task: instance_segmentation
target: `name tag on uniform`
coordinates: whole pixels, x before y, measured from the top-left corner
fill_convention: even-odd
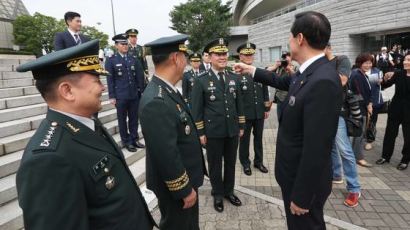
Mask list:
[[[235,81],[234,80],[230,80],[229,85],[230,86],[234,86],[235,85]]]
[[[289,103],[287,103],[291,106],[294,106],[295,104],[295,96],[290,96],[289,101]]]
[[[116,64],[117,67],[122,66],[121,62],[120,64]]]

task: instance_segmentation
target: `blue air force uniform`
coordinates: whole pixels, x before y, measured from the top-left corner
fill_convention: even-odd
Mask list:
[[[135,151],[136,141],[138,138],[138,109],[139,99],[144,87],[144,76],[143,69],[138,61],[134,57],[124,54],[117,53],[107,60],[105,66],[106,69],[111,75],[107,77],[109,96],[110,99],[116,99],[117,116],[120,134],[122,143],[131,151]],[[120,34],[113,37],[113,39],[116,43],[121,42],[127,42],[127,34]]]

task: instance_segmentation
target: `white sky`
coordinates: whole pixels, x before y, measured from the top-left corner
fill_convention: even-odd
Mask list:
[[[123,32],[130,28],[135,28],[139,30],[139,38],[138,43],[142,45],[163,36],[168,36],[177,34],[177,32],[170,29],[171,24],[169,14],[175,5],[187,2],[187,0],[113,0],[114,9],[116,34]],[[111,11],[111,1],[109,0],[30,0],[22,0],[31,15],[37,12],[60,19],[64,18],[64,13],[68,11],[72,11],[80,13],[82,19],[83,25],[94,26],[109,35],[110,42],[113,35],[113,29]],[[102,25],[96,25],[99,21]]]

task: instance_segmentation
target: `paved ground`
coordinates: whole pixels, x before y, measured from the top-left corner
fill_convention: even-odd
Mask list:
[[[343,205],[343,201],[346,194],[345,184],[334,186],[333,191],[325,207],[325,214],[332,217],[369,229],[410,229],[410,169],[403,171],[399,171],[395,168],[399,162],[401,157],[401,149],[403,145],[403,139],[401,131],[396,142],[396,146],[393,157],[390,164],[379,166],[375,165],[374,167],[369,169],[358,166],[359,178],[362,188],[362,195],[359,206],[355,208],[349,208]],[[275,144],[277,129],[276,117],[272,110],[272,116],[265,125],[264,140],[264,149],[265,153],[264,160],[270,171],[269,174],[263,174],[254,170],[252,176],[247,176],[243,173],[239,164],[237,166],[237,184],[245,187],[276,198],[281,198],[280,188],[276,182],[273,172],[274,168]],[[373,149],[369,151],[365,151],[365,157],[369,162],[374,163],[381,155],[383,138],[386,125],[386,115],[380,115],[377,127],[378,131],[376,141]]]

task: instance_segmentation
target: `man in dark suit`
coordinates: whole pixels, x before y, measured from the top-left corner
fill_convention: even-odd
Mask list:
[[[82,23],[80,14],[75,12],[66,12],[64,16],[65,23],[67,24],[67,28],[65,31],[57,33],[55,36],[54,41],[54,50],[56,51],[64,49],[84,43],[90,40],[89,39],[88,37],[80,33]]]
[[[136,148],[144,148],[145,146],[137,140],[138,134],[138,114],[139,98],[144,87],[144,75],[142,66],[134,57],[127,54],[128,48],[128,34],[121,34],[115,35],[112,39],[115,43],[117,53],[106,61],[105,68],[110,74],[107,78],[107,82],[109,93],[109,98],[111,103],[116,106],[120,134],[123,145],[131,152],[136,152]]]
[[[139,187],[127,165],[122,151],[98,119],[91,116],[101,108],[100,96],[105,89],[98,76],[107,74],[99,64],[98,54],[99,44],[98,39],[78,46],[55,52],[28,63],[22,65],[17,68],[18,72],[32,71],[37,88],[49,107],[46,117],[42,122],[25,149],[17,175],[16,182],[19,204],[23,211],[24,229],[41,230],[49,230],[60,229],[64,230],[115,229],[132,229],[151,230],[155,224]]]
[[[326,229],[323,214],[323,207],[331,191],[332,181],[331,149],[336,133],[342,98],[342,89],[340,79],[335,67],[323,54],[331,33],[331,27],[327,18],[320,13],[308,11],[298,14],[292,27],[289,41],[292,58],[301,64],[299,71],[293,76],[285,78],[280,78],[274,73],[241,63],[235,64],[234,69],[239,72],[254,74],[255,81],[267,84],[282,90],[290,90],[285,100],[279,120],[279,126],[276,151],[275,174],[277,181],[281,187],[289,229]]]
[[[145,45],[151,48],[152,56],[155,67],[155,73],[147,87],[141,99],[141,107],[139,111],[143,133],[147,146],[146,164],[147,168],[147,187],[154,191],[159,201],[159,207],[161,214],[160,229],[175,230],[199,230],[198,195],[198,188],[202,185],[205,171],[203,155],[197,130],[187,105],[175,86],[181,79],[186,63],[186,54],[187,48],[184,44],[188,37],[184,34],[168,37],[163,37]]]
[[[206,72],[210,70],[211,68],[211,62],[209,53],[206,51],[204,51],[202,55],[202,61],[199,67],[200,72]]]

